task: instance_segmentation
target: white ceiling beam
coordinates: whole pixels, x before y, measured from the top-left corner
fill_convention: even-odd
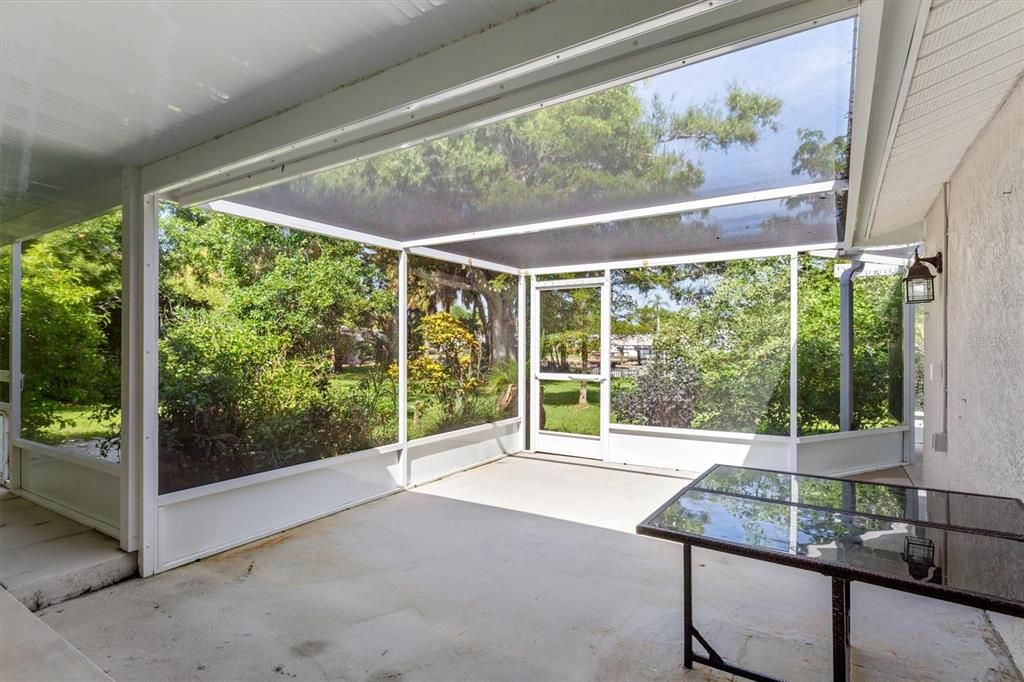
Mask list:
[[[854,74],[849,149],[849,190],[847,196],[847,209],[842,241],[845,248],[851,247],[861,193],[861,185],[864,174],[864,155],[868,140],[868,127],[872,110],[872,101],[877,73],[884,4],[878,1],[861,3],[858,21],[854,65]]]
[[[608,269],[612,270],[667,266],[696,263],[722,262],[742,259],[787,256],[797,253],[824,250],[836,250],[841,243],[833,241],[824,243],[802,244],[794,246],[692,254],[656,258],[623,260],[604,262],[533,268],[524,268],[522,273],[536,276],[595,271]]]
[[[567,279],[547,280],[535,282],[534,288],[539,290],[552,289],[560,289],[590,288],[604,285],[606,281],[603,275],[598,277],[590,277]]]
[[[403,246],[400,241],[386,238],[366,232],[297,217],[225,200],[217,200],[203,206],[211,210],[261,222],[337,238],[360,242],[369,245],[398,250]]]
[[[504,264],[486,260],[474,258],[442,250],[427,248],[410,248],[409,253],[434,259],[482,269],[517,275],[521,274],[521,269]]]
[[[846,181],[839,180],[815,183],[672,203],[547,221],[543,221],[513,226],[480,228],[473,231],[406,241],[405,247],[431,246],[536,233],[583,226],[706,210],[714,208],[838,191],[846,189]]]
[[[400,250],[405,247],[401,241],[382,237],[361,231],[297,217],[224,200],[218,200],[205,205],[207,209],[265,223],[330,237],[349,240],[381,248]],[[408,252],[439,260],[512,274],[519,274],[520,270],[514,267],[490,261],[472,258],[442,250],[427,248],[411,248]]]

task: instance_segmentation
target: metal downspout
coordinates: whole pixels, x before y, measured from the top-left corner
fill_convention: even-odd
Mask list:
[[[865,267],[863,262],[854,261],[849,268],[840,275],[840,296],[839,300],[840,316],[840,431],[852,431],[854,377],[853,372],[853,343],[854,339],[853,320],[853,278]]]

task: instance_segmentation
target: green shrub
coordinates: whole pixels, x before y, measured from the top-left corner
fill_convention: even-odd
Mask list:
[[[443,415],[442,423],[454,423],[463,421],[476,390],[481,385],[480,368],[480,357],[481,345],[478,339],[450,313],[438,312],[424,317],[418,327],[424,341],[414,358],[410,359],[408,367],[409,380],[416,392],[425,395],[428,403],[439,407]]]

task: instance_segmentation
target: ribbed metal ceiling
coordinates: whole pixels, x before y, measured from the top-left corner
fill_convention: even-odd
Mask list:
[[[442,0],[238,2],[29,2],[6,0],[0,4],[0,170],[0,219],[10,220],[81,188],[117,176],[122,166],[145,164],[423,54],[542,4],[546,0],[508,0],[453,2]]]

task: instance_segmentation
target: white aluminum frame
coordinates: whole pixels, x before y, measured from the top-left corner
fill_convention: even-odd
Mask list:
[[[497,226],[483,227],[467,232],[410,240],[403,244],[410,248],[432,246],[529,234],[627,220],[677,214],[776,199],[783,199],[822,193],[844,191],[848,185],[844,179],[728,195],[629,209],[502,227]]]
[[[10,381],[9,440],[9,470],[11,490],[18,490],[21,486],[21,469],[20,454],[13,445],[15,439],[20,438],[20,427],[22,408],[21,396],[23,383],[23,375],[21,369],[22,259],[22,240],[15,240],[11,246],[11,275],[10,352],[9,361]]]
[[[403,487],[410,486],[410,466],[408,446],[408,266],[409,252],[403,249],[400,253],[398,272],[398,309],[396,313],[398,318],[398,361],[399,375],[397,409],[397,421],[400,452],[400,482]]]
[[[530,451],[540,451],[601,460],[609,459],[610,387],[611,270],[605,268],[603,276],[541,281],[531,277],[531,310],[530,341],[531,345],[529,389],[531,398]],[[596,288],[600,293],[600,340],[601,364],[598,374],[581,373],[539,372],[542,359],[540,341],[542,333],[540,311],[541,294],[546,291],[579,289]],[[599,384],[600,397],[599,436],[594,436],[544,430],[540,429],[540,385],[542,381],[575,381]]]
[[[366,450],[308,462],[165,494],[158,494],[154,478],[151,499],[143,499],[152,507],[155,527],[155,541],[147,544],[151,554],[141,572],[150,575],[316,518],[417,486],[432,480],[495,460],[521,448],[524,419],[518,416],[412,440],[408,440],[408,260],[411,250],[398,251],[398,335],[399,394],[397,404],[399,441]],[[231,515],[237,513],[237,506],[257,489],[267,504],[285,504],[298,485],[311,486],[311,491],[303,501],[301,514],[283,522],[260,525],[247,522],[237,538],[218,529],[208,529],[199,534],[195,546],[184,552],[180,548],[192,541],[183,538],[182,522],[202,509],[204,514]],[[424,480],[414,473],[418,463],[427,462],[427,468],[439,472]],[[418,455],[416,451],[448,444],[441,455]],[[525,301],[521,296],[517,318],[521,320],[525,312]],[[526,338],[519,332],[518,347],[523,348]],[[525,287],[525,277],[518,275],[520,291]],[[524,377],[525,368],[520,360],[519,377]],[[152,472],[155,478],[157,460],[154,455]],[[519,409],[525,400],[520,390]],[[158,399],[154,385],[153,400]]]
[[[518,372],[517,381],[517,416],[521,420],[519,432],[519,451],[527,451],[527,417],[526,413],[527,405],[527,396],[525,388],[527,381],[527,368],[529,361],[527,354],[527,336],[528,332],[527,317],[528,304],[527,299],[527,279],[525,275],[519,274],[517,284],[517,368]]]
[[[580,264],[567,266],[535,268],[527,270],[530,274],[537,276],[557,274],[568,272],[626,269],[712,262],[721,262],[752,258],[760,258],[776,256],[786,256],[807,251],[837,248],[839,242],[825,242],[793,246],[693,254],[645,259],[633,259]]]
[[[46,491],[36,489],[26,481],[27,466],[33,457],[38,458],[57,469],[56,480],[61,481],[58,487],[66,488],[67,479],[75,478],[76,472],[84,469],[92,472],[89,476],[108,477],[116,491],[115,495],[120,496],[120,484],[116,481],[121,475],[120,467],[116,464],[23,438],[21,432],[22,398],[24,379],[22,368],[23,343],[22,334],[22,288],[23,282],[22,259],[24,242],[32,238],[18,238],[11,242],[11,313],[10,326],[10,402],[8,406],[8,436],[5,440],[8,449],[9,477],[9,489],[38,505],[65,516],[113,537],[120,538],[120,512],[108,519],[86,504],[77,509],[66,499],[50,490]],[[55,480],[51,471],[49,480]]]
[[[790,364],[789,379],[790,385],[789,398],[790,422],[789,426],[790,450],[789,463],[792,471],[798,470],[798,454],[797,439],[799,432],[798,407],[798,353],[799,339],[798,335],[799,327],[799,290],[798,285],[800,268],[799,259],[799,254],[794,252],[790,256],[790,316],[789,323],[790,345]]]
[[[501,424],[519,423],[518,443],[525,448],[528,420],[534,449],[540,404],[526,365],[539,359],[539,291],[549,288],[566,288],[573,280],[538,281],[538,275],[600,270],[602,291],[601,435],[603,459],[610,459],[611,432],[644,432],[669,439],[791,445],[790,464],[797,465],[796,396],[797,252],[842,247],[840,242],[531,269],[478,260],[431,248],[454,241],[505,235],[488,230],[403,243],[352,230],[245,207],[222,197],[470,128],[802,30],[811,26],[856,16],[857,0],[824,0],[794,3],[784,0],[764,0],[761,5],[715,0],[679,8],[665,1],[663,15],[633,3],[620,3],[605,13],[570,13],[575,22],[551,24],[546,18],[566,11],[568,3],[557,3],[525,17],[539,32],[533,44],[503,47],[535,53],[580,34],[586,41],[539,57],[522,68],[492,71],[473,81],[462,75],[482,66],[459,58],[467,51],[486,56],[484,67],[509,60],[509,54],[493,55],[479,49],[494,36],[473,37],[357,85],[360,98],[351,87],[140,169],[128,169],[118,186],[125,206],[125,288],[126,336],[124,378],[125,441],[122,450],[122,547],[138,547],[143,576],[169,567],[158,558],[160,503],[179,504],[208,496],[190,491],[157,495],[157,320],[158,288],[157,193],[185,203],[217,202],[213,208],[267,222],[400,250],[399,319],[399,442],[367,453],[355,453],[225,482],[215,493],[228,492],[314,470],[326,470],[355,458],[395,455],[401,470],[401,489],[410,485],[409,446],[426,440],[409,441],[406,422],[408,377],[407,260],[410,253],[518,275],[518,417]],[[614,425],[610,423],[610,277],[613,269],[777,256],[791,256],[790,436],[786,437]],[[638,217],[772,198],[761,192],[646,208]],[[511,234],[525,234],[630,216],[618,212],[570,219],[572,224],[550,221],[499,229]],[[12,291],[12,374],[20,364],[20,301],[20,274]],[[803,185],[767,191],[788,195],[840,189],[841,182]],[[12,436],[20,424],[20,381],[12,381]],[[530,294],[530,339],[526,339],[527,287]],[[603,22],[611,28],[595,40],[593,27]],[[437,78],[452,80],[458,87],[437,88]],[[642,23],[623,21],[632,14],[648,16]],[[739,23],[713,22],[731,16],[743,19]],[[438,442],[462,432],[437,435]],[[389,490],[353,504],[393,493]],[[524,414],[530,385],[529,415]],[[380,110],[381,101],[395,105]]]

